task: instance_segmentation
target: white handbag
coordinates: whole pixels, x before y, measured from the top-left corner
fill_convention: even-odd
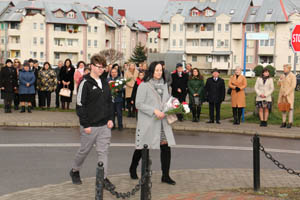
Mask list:
[[[71,90],[67,88],[61,88],[60,92],[59,93],[60,96],[69,97],[71,96]]]

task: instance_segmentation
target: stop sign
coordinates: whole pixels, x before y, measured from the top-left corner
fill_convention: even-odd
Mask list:
[[[291,45],[295,53],[296,52],[300,52],[300,25],[296,25],[293,30],[292,33]]]

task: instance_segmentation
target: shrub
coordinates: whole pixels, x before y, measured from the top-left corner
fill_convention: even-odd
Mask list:
[[[260,76],[262,74],[263,66],[261,65],[257,65],[254,69],[255,74],[256,76]]]
[[[266,67],[269,71],[271,77],[274,77],[276,69],[271,65],[267,65]]]

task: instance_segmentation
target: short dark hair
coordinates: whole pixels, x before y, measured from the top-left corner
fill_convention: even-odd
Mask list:
[[[98,64],[102,65],[104,67],[108,66],[107,65],[107,63],[105,57],[102,56],[98,54],[96,54],[92,56],[91,59],[91,64],[95,65]]]
[[[270,73],[269,69],[265,67],[266,68],[263,68],[261,75],[262,78],[265,71],[266,73],[266,71]],[[269,74],[269,76],[270,76],[270,75]]]
[[[165,62],[163,61],[159,61],[159,62],[163,67],[165,64]]]
[[[48,62],[44,62],[43,67],[43,71],[45,69],[45,65],[48,64],[49,65],[49,69],[52,69],[51,64]]]
[[[86,63],[83,61],[79,61],[77,64],[77,69],[82,62],[84,65],[84,69],[86,67]]]
[[[28,61],[28,63],[33,63],[34,62],[32,58],[31,57]]]

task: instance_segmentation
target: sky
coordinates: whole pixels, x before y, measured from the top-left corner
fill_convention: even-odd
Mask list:
[[[47,0],[49,1],[68,2],[72,2],[93,3],[97,2],[96,3],[102,6],[113,6],[114,8],[121,9],[126,9],[126,14],[131,18],[137,20],[147,20],[151,21],[154,20],[158,20],[162,12],[168,1],[169,0]],[[14,2],[21,1],[19,0],[11,0]]]

